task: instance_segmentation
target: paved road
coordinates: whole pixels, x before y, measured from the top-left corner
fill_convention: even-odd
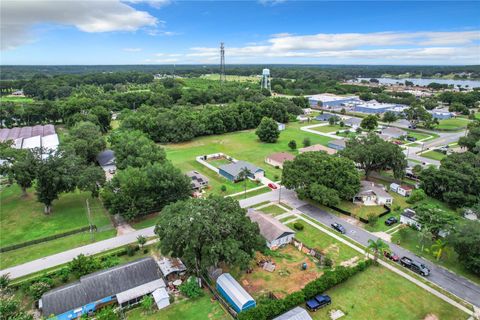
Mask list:
[[[390,248],[401,257],[407,256],[419,261],[428,266],[432,272],[428,279],[429,280],[442,288],[475,305],[480,307],[480,287],[466,279],[415,255],[409,251],[397,245],[390,243]],[[375,236],[361,228],[354,225],[350,224],[343,219],[320,209],[309,204],[306,204],[296,209],[325,225],[330,227],[331,223],[336,222],[342,224],[347,230],[347,236],[367,247],[369,239],[377,240]]]
[[[12,280],[23,276],[70,262],[72,260],[80,254],[89,255],[96,254],[123,246],[128,244],[137,242],[137,237],[141,235],[148,237],[154,236],[154,227],[150,227],[130,233],[94,243],[59,253],[39,259],[6,269],[0,271],[0,275],[9,273]]]

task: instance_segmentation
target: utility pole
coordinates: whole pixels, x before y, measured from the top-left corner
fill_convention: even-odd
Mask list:
[[[225,53],[224,44],[225,43],[221,42],[220,49],[220,81],[222,85],[224,83],[226,79],[225,72]]]

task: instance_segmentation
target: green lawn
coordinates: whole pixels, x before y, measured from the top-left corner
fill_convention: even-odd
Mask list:
[[[444,153],[433,150],[432,150],[424,153],[420,154],[420,156],[431,159],[440,161],[441,160],[447,156]]]
[[[151,320],[155,319],[170,320],[194,320],[198,319],[213,320],[223,320],[232,319],[230,315],[223,310],[219,302],[212,300],[212,296],[206,292],[204,296],[199,298],[179,301],[161,310],[148,314],[144,314],[141,308],[136,308],[126,314],[128,319],[135,320]]]
[[[338,265],[342,262],[350,259],[354,257],[359,257],[363,258],[360,253],[359,253],[345,244],[338,241],[334,238],[317,229],[303,221],[299,220],[299,221],[305,228],[301,231],[296,231],[295,238],[299,240],[309,247],[321,250],[332,258],[334,265]],[[293,227],[294,222],[287,225],[293,230],[295,230]]]
[[[36,201],[36,197],[33,190],[29,190],[27,198],[22,198],[20,189],[17,185],[13,185],[4,189],[0,193],[2,204],[0,222],[0,241],[2,246],[5,246],[30,240],[44,237],[87,226],[88,222],[86,204],[88,198],[92,209],[92,222],[98,227],[106,226],[111,224],[108,214],[103,208],[99,200],[90,198],[89,193],[76,191],[72,193],[62,194],[53,204],[53,210],[50,215],[46,215],[42,212],[44,208],[42,204]]]
[[[403,129],[408,132],[408,136],[410,136],[416,138],[417,140],[421,140],[423,139],[430,140],[434,138],[439,137],[438,135],[434,134],[429,134],[417,131],[411,130],[407,130]],[[430,136],[432,137],[428,139],[425,138],[431,137]]]
[[[269,192],[271,192],[271,189],[268,187],[266,186],[259,189],[249,192],[240,194],[232,197],[233,199],[240,200],[252,197]]]
[[[480,285],[480,276],[472,274],[471,272],[462,267],[458,260],[458,256],[451,246],[447,246],[442,258],[438,262],[430,251],[432,243],[429,239],[426,241],[423,253],[421,250],[421,238],[418,232],[410,228],[405,228],[404,234],[405,232],[405,236],[402,239],[400,231],[392,235],[392,242],[400,241],[400,245],[414,253],[445,267],[456,273],[469,279]]]
[[[94,233],[94,237],[92,242],[92,234],[86,232],[73,235],[42,243],[11,251],[0,253],[0,269],[7,268],[41,258],[50,255],[62,252],[71,249],[92,243],[93,242],[107,239],[116,236],[116,229],[104,231]]]
[[[282,214],[287,212],[275,204],[271,204],[271,205],[260,209],[258,210],[265,213],[270,214],[273,216],[281,215]]]
[[[447,320],[454,320],[467,319],[468,315],[458,309],[407,280],[406,280],[385,268],[378,266],[372,266],[344,282],[325,292],[332,298],[332,304],[325,308],[310,314],[313,319],[329,319],[329,311],[341,309],[346,315],[340,319],[348,320],[379,319],[391,319],[414,320],[423,319],[429,314],[434,314],[438,319]]]
[[[368,219],[368,216],[373,213],[374,214],[378,216],[386,210],[383,206],[377,205],[379,206],[367,206],[359,204],[356,204],[350,201],[344,200],[342,200],[340,204],[336,206],[341,209],[345,210],[349,212],[354,216],[359,217],[366,219]]]
[[[16,96],[2,96],[0,99],[1,102],[10,102],[27,103],[32,103],[34,100],[32,98]]]
[[[345,129],[346,128],[339,126],[341,125],[325,125],[327,126],[322,126],[311,128],[312,130],[320,132],[325,133],[335,132],[339,130]]]
[[[445,130],[450,131],[460,130],[466,127],[470,122],[469,120],[461,118],[450,118],[452,119],[440,120],[438,125],[434,128],[441,130]]]
[[[176,144],[164,145],[168,157],[175,165],[185,172],[192,170],[196,170],[209,177],[211,189],[208,190],[209,193],[224,195],[236,193],[243,190],[243,182],[233,183],[213,172],[195,160],[195,156],[222,152],[237,159],[250,162],[264,169],[268,178],[276,180],[281,176],[281,170],[267,165],[264,161],[265,157],[276,152],[289,152],[288,142],[291,140],[296,140],[298,146],[301,146],[303,139],[307,137],[310,138],[312,144],[320,144],[327,145],[331,139],[326,137],[311,133],[301,131],[300,128],[304,124],[296,123],[289,123],[284,131],[281,132],[279,140],[274,144],[260,142],[254,132],[255,130],[242,131],[220,135],[201,137],[188,142]],[[223,184],[227,187],[227,192],[222,193],[220,189]],[[257,185],[249,181],[250,185],[246,188],[251,188]]]

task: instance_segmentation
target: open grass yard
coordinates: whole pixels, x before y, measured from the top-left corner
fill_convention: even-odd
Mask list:
[[[378,205],[374,206],[366,206],[361,204],[357,204],[350,201],[344,200],[343,199],[337,207],[344,210],[351,212],[352,216],[359,217],[366,219],[372,214],[377,215],[377,216],[386,211],[386,209],[382,206]]]
[[[330,257],[333,261],[334,265],[339,265],[343,262],[354,259],[363,258],[358,252],[325,233],[304,222],[300,221],[304,228],[302,231],[296,231],[295,238],[302,242],[307,246],[321,251],[324,254]],[[294,222],[287,225],[293,230],[295,230],[293,227]]]
[[[401,232],[394,233],[392,237],[392,242],[400,241],[400,245],[414,253],[438,264],[458,274],[463,276],[480,285],[480,276],[474,274],[462,267],[462,266],[458,261],[458,256],[451,246],[447,245],[441,259],[437,261],[432,252],[431,247],[433,243],[431,240],[427,239],[424,246],[424,251],[421,250],[421,238],[420,233],[410,228],[403,228],[405,229]]]
[[[239,280],[241,284],[255,299],[272,293],[279,298],[282,298],[289,294],[300,290],[308,283],[321,276],[323,272],[321,268],[317,266],[317,260],[310,256],[298,250],[292,245],[288,245],[273,252],[272,255],[267,257],[277,266],[273,272],[266,271],[261,267],[256,264],[251,273],[244,273]],[[264,259],[265,257],[257,252],[256,259],[258,261]],[[303,263],[307,264],[307,270],[300,269]]]
[[[139,307],[127,312],[126,317],[130,320],[151,320],[155,319],[170,320],[195,320],[199,319],[206,320],[225,320],[232,319],[230,315],[225,311],[222,308],[219,302],[214,300],[212,295],[205,291],[205,295],[195,299],[184,299],[173,304],[163,309],[147,314],[143,312],[142,308]]]
[[[280,214],[286,213],[286,211],[275,204],[271,204],[271,205],[260,209],[258,210],[268,214],[269,214],[273,216],[282,215]]]
[[[357,274],[343,283],[325,292],[332,298],[332,304],[314,313],[310,313],[313,319],[329,319],[329,311],[341,309],[346,315],[340,319],[348,320],[381,319],[393,319],[412,320],[425,319],[428,314],[437,316],[431,319],[452,320],[468,319],[468,315],[456,308],[385,268],[378,266],[371,266],[366,270]]]
[[[196,170],[210,178],[211,189],[208,193],[222,194],[220,189],[222,184],[226,184],[227,190],[223,195],[232,194],[243,190],[243,182],[235,184],[222,177],[195,161],[196,156],[222,152],[239,160],[250,162],[265,170],[267,177],[273,180],[277,180],[281,175],[281,170],[268,165],[264,161],[265,157],[276,152],[289,151],[288,142],[291,140],[296,140],[298,146],[301,146],[304,138],[309,137],[312,144],[320,144],[327,145],[330,138],[311,133],[304,132],[299,129],[304,124],[296,123],[290,123],[285,130],[281,132],[279,140],[274,144],[260,142],[254,132],[255,130],[242,131],[220,135],[210,136],[197,138],[191,141],[183,143],[164,145],[168,157],[175,165],[185,172],[192,170]],[[251,185],[246,188],[251,188],[257,185],[249,181]]]
[[[92,235],[88,232],[84,232],[53,240],[37,244],[14,250],[2,253],[0,253],[0,269],[3,269],[28,262],[34,260],[47,256],[58,253],[78,247],[90,244],[90,243],[103,240],[117,236],[116,235],[116,230],[112,228],[111,230],[96,232]]]
[[[2,96],[0,99],[1,102],[10,102],[27,103],[32,103],[34,100],[32,98],[17,96],[13,96],[9,95],[11,96]]]
[[[71,230],[87,226],[89,225],[85,200],[88,199],[92,210],[92,221],[98,228],[106,226],[111,224],[108,214],[103,208],[101,202],[97,199],[92,199],[89,193],[76,191],[72,193],[62,194],[53,204],[53,212],[49,215],[44,215],[44,205],[38,202],[33,190],[29,190],[27,198],[21,198],[21,190],[17,185],[13,185],[4,189],[0,192],[0,196],[2,200],[2,213],[0,219],[1,224],[0,229],[0,241],[2,246],[14,244],[65,232]]]
[[[240,200],[244,199],[269,192],[271,192],[271,189],[268,187],[266,186],[249,192],[240,194],[232,197],[233,199]]]
[[[346,128],[339,126],[341,125],[325,125],[327,126],[322,126],[311,128],[312,130],[324,133],[336,132],[336,131],[345,129]]]
[[[219,168],[220,166],[225,165],[232,163],[231,161],[225,158],[221,158],[217,159],[207,160],[207,162],[215,167]]]
[[[469,120],[462,118],[452,118],[450,119],[440,120],[438,125],[435,128],[435,129],[451,131],[460,130],[466,127],[470,122]]]
[[[344,131],[340,132],[337,134],[335,135],[348,138],[353,138],[357,136],[358,136],[357,132],[353,130],[348,130],[350,131]]]
[[[440,161],[441,160],[447,156],[444,153],[433,150],[425,152],[419,155],[422,155],[420,156],[427,158]]]

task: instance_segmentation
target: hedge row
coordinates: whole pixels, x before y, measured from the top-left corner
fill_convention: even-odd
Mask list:
[[[3,247],[0,248],[0,253],[1,253],[14,250],[41,243],[53,240],[64,237],[83,232],[88,231],[89,231],[91,227],[94,231],[98,228],[94,225],[91,226],[93,227],[87,226],[72,230],[66,232],[53,235],[28,241]]]
[[[352,276],[364,270],[372,264],[373,260],[367,260],[358,263],[355,267],[351,267],[349,268],[340,266],[332,270],[327,271],[324,275],[309,283],[301,290],[293,293],[287,296],[283,299],[275,300],[265,300],[259,303],[256,307],[240,313],[238,316],[238,320],[267,320],[278,316],[303,303],[308,300],[345,281]]]

